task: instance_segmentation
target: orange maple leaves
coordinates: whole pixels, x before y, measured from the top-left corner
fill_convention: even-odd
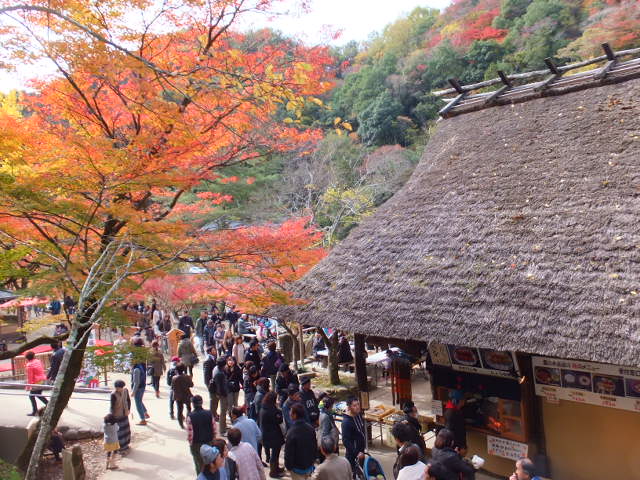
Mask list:
[[[113,1],[105,2],[102,21],[96,6],[83,1],[46,4],[77,22],[84,22],[89,32],[79,29],[60,15],[52,17],[44,12],[23,11],[23,20],[33,26],[33,36],[41,45],[37,53],[56,63],[59,77],[32,81],[36,92],[24,97],[23,107],[27,114],[20,118],[0,116],[3,127],[1,138],[0,233],[6,249],[18,244],[30,246],[31,254],[23,260],[38,271],[49,270],[57,282],[70,273],[82,277],[107,242],[126,234],[143,248],[156,253],[159,262],[181,251],[179,259],[242,264],[233,273],[235,279],[265,274],[278,284],[289,280],[291,269],[267,270],[261,262],[245,261],[255,255],[268,255],[270,263],[279,257],[276,250],[306,232],[306,222],[233,233],[201,231],[202,218],[219,204],[231,200],[229,195],[205,192],[190,196],[192,189],[205,181],[238,181],[223,172],[226,166],[289,150],[308,151],[322,133],[277,122],[276,113],[286,105],[301,109],[308,96],[323,94],[332,84],[326,66],[331,62],[325,48],[308,48],[265,31],[248,34],[235,33],[230,27],[248,6],[247,2],[224,0],[209,2],[191,1],[160,12],[164,24],[160,32],[149,25],[130,27],[123,21],[124,3]],[[54,18],[49,26],[60,35],[52,41],[39,35],[48,17]],[[129,4],[132,9],[146,10],[157,5],[140,2]],[[252,9],[265,10],[270,2],[260,0],[252,3]],[[300,266],[318,257],[300,252]],[[241,251],[230,249],[228,243],[242,246]],[[287,259],[297,258],[288,248]]]

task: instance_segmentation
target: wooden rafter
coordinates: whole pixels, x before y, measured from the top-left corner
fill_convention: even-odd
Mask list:
[[[447,104],[438,112],[443,118],[500,104],[521,102],[544,95],[555,95],[586,88],[597,86],[603,83],[615,83],[640,76],[640,57],[621,62],[622,57],[637,56],[640,52],[640,48],[625,50],[614,52],[608,43],[603,43],[602,47],[604,55],[568,65],[558,66],[550,58],[544,59],[547,69],[508,75],[500,70],[497,78],[463,86],[455,79],[448,80],[451,88],[433,92],[436,97],[456,93],[455,98],[449,98]],[[603,65],[588,71],[581,71],[569,74],[571,70],[582,69],[586,66],[594,65],[605,61]],[[498,84],[503,85],[493,92],[477,91]]]

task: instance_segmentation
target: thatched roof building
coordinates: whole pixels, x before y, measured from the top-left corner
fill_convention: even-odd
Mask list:
[[[437,342],[635,366],[640,365],[640,102],[640,79],[468,113],[441,121],[411,179],[400,191],[360,225],[297,285],[297,294],[310,303],[286,313],[307,324],[329,326],[363,334]]]

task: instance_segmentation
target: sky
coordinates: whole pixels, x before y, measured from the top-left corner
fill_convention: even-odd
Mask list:
[[[310,8],[309,13],[304,13],[295,7],[296,0],[285,0],[283,9],[289,9],[290,15],[275,19],[267,23],[262,19],[258,19],[253,25],[269,25],[290,35],[299,37],[311,44],[325,43],[328,32],[338,30],[342,32],[341,36],[331,43],[339,45],[352,40],[363,41],[367,39],[372,32],[381,31],[386,25],[407,14],[417,7],[429,7],[442,9],[449,4],[452,0],[313,0],[309,2]]]
[[[284,0],[278,10],[289,14],[269,18],[257,15],[244,20],[241,27],[252,28],[268,27],[278,29],[289,35],[294,36],[311,45],[326,43],[340,45],[352,40],[365,42],[371,33],[381,31],[385,26],[419,6],[444,9],[451,0],[314,0],[306,1],[309,7],[309,11],[302,11],[299,7],[300,0]],[[43,64],[20,69],[16,72],[7,72],[0,70],[0,91],[5,92],[14,89],[23,88],[27,79],[51,71],[49,64]],[[339,37],[333,38],[332,34],[337,31],[341,32]]]

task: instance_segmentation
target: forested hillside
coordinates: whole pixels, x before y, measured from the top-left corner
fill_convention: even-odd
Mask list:
[[[335,51],[342,81],[331,93],[332,114],[350,120],[365,145],[399,144],[406,146],[416,143],[416,136],[422,137],[422,130],[434,119],[442,103],[429,94],[433,90],[445,86],[448,78],[457,78],[463,83],[470,83],[497,76],[497,71],[513,72],[545,68],[544,59],[550,56],[560,63],[602,54],[600,43],[608,42],[616,49],[640,45],[640,3],[636,0],[456,0],[444,11],[417,7],[410,15],[393,23],[360,49],[351,44]],[[323,126],[330,127],[325,119]]]
[[[456,77],[464,84],[496,77],[498,70],[513,72],[544,68],[544,59],[550,57],[562,63],[602,54],[600,43],[608,42],[616,49],[640,46],[640,2],[636,0],[454,0],[445,11],[419,7],[360,44],[352,42],[333,50],[336,87],[323,98],[324,106],[310,102],[301,120],[301,124],[322,128],[326,135],[314,152],[292,158],[278,158],[254,167],[243,166],[239,178],[251,177],[252,185],[241,182],[234,187],[235,201],[226,206],[225,218],[243,221],[274,220],[295,213],[310,213],[327,234],[326,241],[331,244],[344,237],[355,224],[393,194],[409,176],[428,139],[428,131],[444,103],[429,93],[447,85],[447,79]]]

